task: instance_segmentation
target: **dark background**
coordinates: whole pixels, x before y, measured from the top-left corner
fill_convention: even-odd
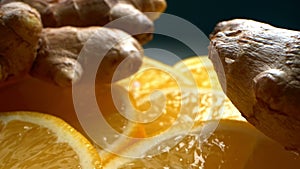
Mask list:
[[[265,22],[278,27],[282,27],[290,29],[299,30],[300,32],[300,0],[284,0],[280,1],[274,0],[270,1],[260,0],[224,0],[220,1],[214,0],[167,0],[168,7],[167,8],[166,13],[173,14],[188,20],[199,27],[204,33],[208,35],[213,29],[216,23],[220,21],[227,20],[235,18],[244,18],[253,19],[259,21]]]
[[[250,0],[244,1],[232,0],[230,1],[226,0],[222,1],[210,0],[202,1],[204,0],[167,0],[168,7],[165,13],[172,14],[187,20],[198,27],[207,36],[211,33],[217,23],[221,21],[237,18],[245,18],[263,22],[279,27],[296,30],[300,31],[300,0],[269,1],[259,0]],[[197,55],[187,47],[187,46],[172,38],[159,35],[155,35],[153,41],[144,46],[146,48],[159,48],[170,52],[181,58],[184,58]],[[162,53],[146,52],[146,55],[165,55]],[[152,57],[159,58],[163,56],[149,56]],[[174,63],[173,60],[169,65]]]

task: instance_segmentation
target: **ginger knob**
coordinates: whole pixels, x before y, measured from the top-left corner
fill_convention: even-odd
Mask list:
[[[98,27],[88,27],[84,28],[68,27],[62,27],[60,28],[44,28],[41,37],[41,44],[38,52],[37,57],[31,70],[31,75],[35,77],[54,84],[67,87],[80,80],[83,75],[89,76],[85,70],[90,65],[81,65],[85,63],[79,61],[79,60],[90,59],[95,59],[95,61],[100,61],[101,57],[104,57],[99,67],[96,79],[96,82],[105,83],[112,83],[112,82],[129,76],[137,71],[142,64],[143,50],[139,43],[136,40],[126,33],[120,30],[110,28]],[[87,41],[98,49],[90,55],[79,57],[81,51]],[[127,63],[123,63],[116,76],[115,76],[115,71],[123,61]]]
[[[17,79],[28,73],[32,66],[33,61],[35,60],[39,41],[40,35],[42,31],[42,26],[39,13],[34,9],[23,3],[16,2],[7,4],[4,5],[0,5],[0,57],[0,82]]]
[[[282,144],[285,148],[300,153],[300,47],[300,32],[279,28],[266,24],[250,20],[240,19],[235,20],[225,21],[217,24],[214,31],[210,36],[211,42],[209,56],[213,63],[224,91],[248,121],[268,136]]]

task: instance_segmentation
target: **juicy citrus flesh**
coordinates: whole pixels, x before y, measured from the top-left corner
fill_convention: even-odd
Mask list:
[[[284,168],[295,169],[300,167],[300,162],[299,157],[292,153],[285,151],[282,147],[265,136],[249,124],[241,121],[223,120],[219,121],[207,121],[202,126],[181,135],[166,136],[166,138],[154,146],[147,145],[152,148],[147,151],[157,150],[161,152],[154,155],[147,155],[146,151],[144,158],[136,159],[131,159],[133,160],[117,168],[123,169],[144,168],[150,169],[163,168],[175,168],[216,169],[214,168],[223,169],[280,169]],[[219,125],[214,131],[207,133],[200,129],[208,125]],[[179,140],[177,144],[174,147],[160,148],[175,140]]]
[[[119,150],[124,152],[129,151],[143,153],[144,157],[139,159],[125,158],[98,147],[104,168],[207,168],[242,168],[280,168],[299,168],[295,161],[295,156],[289,155],[276,144],[261,134],[257,134],[258,130],[252,129],[227,97],[222,94],[218,80],[212,66],[207,57],[195,57],[186,59],[172,67],[145,57],[142,68],[134,75],[115,84],[123,90],[117,90],[121,99],[127,107],[131,107],[135,120],[129,120],[116,109],[114,101],[111,97],[111,86],[96,86],[96,95],[99,107],[110,126],[118,132],[136,138],[144,138],[148,141],[139,141],[135,143],[125,141],[116,137],[110,143]],[[35,80],[31,79],[1,90],[0,103],[0,111],[17,110],[32,110],[45,112],[61,117],[80,130],[80,125],[77,119],[72,100],[72,91],[68,89],[63,90]],[[233,122],[220,122],[220,126],[211,138],[201,145],[196,142],[200,139],[197,133],[207,120],[219,120],[226,119],[244,121],[237,124]],[[183,140],[170,148],[169,151],[154,155],[148,152],[158,147],[158,144],[167,144],[180,136]],[[64,162],[71,161],[73,166],[78,166],[79,152],[69,149]],[[50,165],[53,161],[43,163],[42,158],[35,157],[40,161],[31,162],[37,165],[41,164]],[[63,154],[57,151],[49,155],[58,161],[62,161],[56,156]],[[27,152],[26,145],[20,145],[18,151]],[[1,122],[0,126],[1,132],[8,125]],[[151,140],[155,136],[160,136],[160,140]],[[188,122],[188,128],[179,127]],[[48,132],[47,126],[45,130],[38,129],[43,133]],[[10,151],[5,147],[0,147],[1,150]],[[22,126],[17,132],[24,132]],[[45,140],[53,140],[52,135]],[[7,160],[1,164],[9,164]],[[11,157],[17,153],[10,153]],[[223,142],[226,148],[222,149]],[[65,149],[62,145],[59,149]],[[37,147],[42,146],[36,143]],[[32,141],[33,136],[28,142]],[[201,154],[199,148],[201,146]]]
[[[147,169],[156,168],[201,168],[210,169],[219,168],[223,169],[256,168],[295,168],[299,168],[299,156],[285,150],[279,145],[268,138],[247,123],[240,113],[230,101],[223,93],[211,63],[207,57],[195,57],[186,59],[172,67],[160,64],[158,69],[155,65],[150,63],[154,68],[149,69],[149,63],[142,71],[123,81],[127,82],[119,84],[128,90],[131,103],[135,109],[136,117],[145,123],[134,123],[144,130],[139,130],[147,141],[127,142],[121,139],[116,141],[115,144],[117,150],[126,154],[134,153],[138,152],[143,154],[141,158],[130,158],[114,154],[108,153],[104,151],[99,152],[103,158],[103,167],[108,168],[143,168]],[[204,142],[199,142],[199,130],[211,120],[220,120],[220,125],[212,135]],[[183,76],[185,83],[179,84],[173,76],[163,69],[164,66],[172,72],[177,72],[179,77]],[[168,145],[179,137],[183,139],[174,146],[168,147],[163,145]],[[160,153],[153,155],[154,149],[159,149],[164,150]],[[179,126],[188,122],[188,128]],[[154,140],[154,136],[160,136],[160,140]],[[175,127],[174,131],[170,133],[170,129]],[[132,123],[132,121],[127,120],[126,124]]]
[[[146,123],[137,123],[130,121],[115,111],[111,114],[107,115],[107,119],[111,126],[120,131],[122,125],[124,129],[130,129],[135,132],[130,132],[128,136],[136,138],[148,139],[169,132],[170,128],[176,128],[184,123],[189,123],[189,126],[185,129],[186,131],[202,126],[204,121],[215,119],[216,120],[225,118],[245,121],[240,115],[239,111],[231,104],[223,94],[219,92],[215,93],[205,90],[201,91],[197,89],[184,88],[181,90],[171,89],[167,90],[163,90],[163,93],[152,97],[152,109],[141,116],[141,112],[136,112],[137,116],[141,117]],[[119,160],[120,157],[114,154],[100,152],[103,161],[103,165],[106,166]],[[117,142],[115,138],[116,151],[121,152],[125,152],[132,147],[136,147],[130,142],[126,142],[125,140]],[[156,105],[166,104],[163,108]],[[149,147],[151,144],[151,140],[148,146],[145,142],[145,147]],[[113,168],[116,166],[108,167],[109,168]],[[125,130],[121,131],[125,133]],[[157,118],[152,119],[157,116]]]
[[[106,118],[113,128],[124,133],[125,126],[130,126],[134,134],[130,133],[128,135],[141,138],[150,138],[164,133],[174,126],[188,122],[192,125],[188,127],[194,128],[202,125],[203,121],[226,118],[226,119],[245,120],[224,94],[219,89],[215,92],[209,87],[201,87],[194,83],[192,77],[179,72],[182,71],[161,63],[157,66],[155,60],[154,63],[151,59],[147,58],[139,72],[127,79],[125,79],[119,84],[127,90],[130,100],[127,102],[131,103],[135,110],[133,111],[139,122],[128,120],[116,111],[106,114]],[[112,154],[102,153],[103,165],[111,163],[112,159],[118,159],[118,155]],[[120,143],[119,150],[125,143]],[[103,97],[99,96],[100,99],[103,98],[107,99],[109,97]],[[101,104],[105,106],[112,104]],[[202,62],[197,62],[197,64],[202,64]],[[191,72],[194,74],[199,71]],[[178,82],[179,78],[182,82]],[[211,83],[206,79],[207,83]]]
[[[153,93],[153,92],[171,88],[178,90],[180,89],[180,85],[187,86],[191,86],[192,82],[179,72],[176,72],[172,67],[149,58],[145,57],[142,66],[138,72],[132,76],[119,82],[115,86],[120,86],[126,89],[126,92],[118,91],[120,96],[125,99],[124,103],[129,105],[129,107],[133,107],[133,116],[135,116],[135,120],[129,120],[121,114],[115,106],[114,100],[112,99],[111,86],[96,88],[96,95],[99,107],[107,122],[117,131],[122,133],[128,130],[132,130],[129,134],[130,136],[141,137],[148,137],[156,134],[155,131],[164,131],[174,119],[176,119],[178,112],[170,111],[170,113],[166,113],[166,110],[160,107],[162,104],[157,102],[151,103],[155,98],[160,100],[162,95],[156,96],[152,99],[149,99]],[[172,98],[168,98],[169,102],[166,109],[173,107],[177,109],[178,105],[175,105],[175,100],[173,104]],[[156,129],[163,125],[165,129],[158,130]],[[155,110],[151,109],[152,105],[154,109],[159,106],[159,110]],[[155,121],[151,123],[154,119]]]
[[[187,77],[192,78],[195,82],[198,88],[203,88],[216,90],[220,90],[221,88],[219,84],[218,78],[217,75],[214,70],[212,62],[209,60],[207,56],[198,56],[194,57],[191,57],[181,61],[177,63],[172,67],[176,70],[181,72]]]
[[[150,110],[145,112],[138,112],[136,116],[138,116],[146,123],[141,123],[140,126],[143,126],[147,137],[151,137],[166,131],[171,127],[179,124],[188,122],[192,124],[191,127],[196,127],[202,124],[203,120],[204,121],[215,119],[215,120],[224,118],[229,119],[233,119],[244,120],[241,116],[238,110],[233,106],[228,101],[224,94],[220,92],[214,92],[214,93],[209,90],[203,90],[187,88],[175,89],[170,88],[160,91],[162,93],[147,99],[151,102]],[[144,100],[148,98],[144,98],[136,101],[140,103],[137,105],[141,107],[148,106],[148,101]],[[162,107],[157,105],[165,105]]]
[[[191,123],[195,123],[195,126],[200,125],[202,121],[214,119],[219,119],[223,118],[230,119],[245,120],[224,94],[219,90],[213,90],[211,83],[219,84],[213,70],[212,65],[205,56],[202,60],[198,57],[193,58],[179,63],[172,67],[146,57],[140,70],[129,78],[122,81],[120,85],[127,89],[129,100],[127,102],[133,106],[136,111],[133,111],[136,121],[132,121],[128,120],[116,111],[108,114],[107,119],[115,120],[120,119],[118,124],[122,121],[123,127],[129,124],[144,128],[142,136],[151,137],[164,132],[174,124],[188,121]],[[200,79],[199,83],[195,83],[194,79]],[[104,105],[99,107],[104,107],[112,104],[102,104]],[[116,126],[112,123],[108,121],[113,127]],[[210,81],[209,76],[214,77]],[[110,98],[108,97],[98,97],[101,98]],[[200,66],[200,70],[196,68]],[[212,72],[210,76],[208,72]],[[121,131],[117,127],[116,130]],[[203,83],[199,84],[201,80]]]
[[[90,142],[73,128],[60,119],[50,115],[32,112],[10,112],[0,114],[0,168],[24,168],[28,169],[43,168],[71,168],[69,169],[79,168],[94,169],[101,168],[101,161],[96,150]]]
[[[133,91],[135,95],[144,94],[151,92],[153,92],[153,90],[157,90],[167,88],[177,88],[190,86],[191,87],[196,87],[195,82],[191,77],[192,76],[187,75],[180,71],[175,70],[173,67],[147,57],[144,57],[143,63],[141,67],[138,72],[128,78],[122,80],[117,83],[124,87],[129,91]]]

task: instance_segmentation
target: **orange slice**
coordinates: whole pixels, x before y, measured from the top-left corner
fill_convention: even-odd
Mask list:
[[[172,88],[159,91],[161,93],[153,94],[149,97],[144,97],[138,100],[134,100],[140,111],[147,110],[143,112],[137,112],[135,116],[139,118],[140,124],[144,129],[144,131],[147,137],[151,137],[162,133],[166,131],[173,126],[182,123],[190,122],[191,126],[189,127],[195,127],[201,125],[203,121],[211,120],[226,119],[245,120],[241,115],[239,111],[232,105],[222,92],[213,92],[209,90],[202,90],[194,88],[185,88],[177,89]]]
[[[62,120],[51,115],[32,112],[12,112],[8,113],[0,113],[0,168],[41,168],[45,169],[60,168],[66,168],[98,169],[102,168],[100,158],[96,150],[90,142],[72,127]]]
[[[191,74],[197,85],[197,88],[202,89],[208,89],[212,92],[216,91],[217,92],[222,91],[221,85],[220,84],[218,80],[218,77],[215,71],[212,63],[208,57],[209,56],[194,56],[196,57],[192,57],[185,59],[180,62],[176,63],[173,67],[175,69],[179,71],[188,77]],[[222,118],[225,119],[245,120],[241,115],[240,113],[232,103],[227,96],[223,95],[224,103],[224,108],[232,111],[228,114],[227,112],[224,113]],[[218,117],[218,120],[220,117],[220,113]]]
[[[195,83],[191,77],[186,75],[170,66],[158,61],[151,58],[145,56],[143,60],[143,63],[139,71],[130,77],[122,80],[118,82],[117,83],[129,90],[133,90],[137,93],[138,92],[142,93],[141,94],[150,90],[152,91],[155,90],[163,89],[164,88],[185,87],[189,86],[190,87],[196,87]],[[144,84],[139,84],[142,83]]]
[[[154,136],[165,131],[177,122],[183,122],[188,120],[196,125],[206,120],[226,118],[227,119],[245,120],[240,113],[225,95],[221,91],[217,77],[212,65],[208,58],[203,56],[204,57],[198,57],[190,58],[178,63],[173,67],[171,67],[155,60],[145,57],[142,68],[135,74],[119,84],[127,89],[130,99],[127,103],[131,103],[135,109],[135,113],[136,121],[142,123],[138,125],[141,126],[145,129],[145,134],[149,137]],[[211,82],[218,88],[215,92],[212,87]]]
[[[99,106],[105,113],[106,118],[113,128],[120,132],[120,126],[124,129],[128,128],[128,126],[136,126],[129,130],[135,131],[135,135],[140,137],[152,136],[168,128],[176,118],[179,112],[177,112],[179,100],[173,101],[174,97],[179,97],[177,92],[177,96],[173,95],[168,98],[166,103],[167,107],[163,108],[165,105],[163,102],[164,98],[164,94],[159,91],[170,89],[172,89],[180,91],[181,88],[191,87],[196,87],[196,84],[180,72],[178,72],[172,67],[150,58],[144,57],[143,64],[139,71],[130,77],[117,82],[116,86],[120,86],[126,89],[127,92],[118,91],[119,98],[123,98],[123,102],[128,106],[125,107],[133,107],[131,116],[135,118],[129,120],[122,115],[118,115],[119,111],[109,111],[113,105],[113,101],[110,96],[111,94],[110,89],[104,90],[98,89],[97,96]],[[164,127],[159,130],[156,130],[162,126]],[[109,104],[100,104],[104,102]],[[152,97],[154,99],[148,99]],[[117,120],[117,123],[113,122]],[[145,131],[142,131],[143,127]],[[155,100],[152,104],[151,102]],[[159,103],[158,101],[163,101]]]
[[[137,151],[142,152],[142,158],[136,158],[121,157],[105,165],[109,168],[127,169],[138,168],[188,168],[213,169],[217,168],[224,169],[283,169],[281,168],[298,169],[300,166],[300,157],[294,153],[286,151],[277,143],[276,143],[265,136],[248,123],[246,122],[227,120],[223,120],[219,121],[207,121],[200,126],[190,131],[184,131],[184,127],[180,127],[162,135],[157,139],[151,139],[142,142],[136,143],[135,147],[128,151]],[[215,129],[210,131],[210,128]]]
[[[145,58],[143,65],[139,72],[129,78],[117,83],[116,87],[120,89],[124,88],[128,91],[120,90],[116,90],[118,94],[117,98],[121,99],[127,108],[132,109],[127,112],[134,118],[129,119],[116,110],[112,111],[113,103],[113,99],[111,99],[111,89],[103,90],[99,89],[97,95],[99,106],[106,119],[110,126],[120,133],[125,134],[130,137],[147,138],[156,136],[166,132],[178,124],[190,122],[189,128],[197,127],[205,121],[214,119],[217,120],[222,118],[240,120],[245,120],[224,94],[220,90],[214,91],[207,88],[199,88],[195,85],[191,85],[194,79],[189,79],[180,72],[169,66],[148,58]],[[105,163],[118,156],[109,155],[102,155],[104,164]],[[183,83],[178,83],[177,79],[181,79]],[[100,104],[105,102],[107,104]]]
[[[206,169],[215,168],[242,168],[299,168],[299,157],[292,153],[286,151],[279,145],[262,134],[246,122],[239,112],[221,90],[217,77],[210,62],[206,56],[201,59],[197,57],[188,59],[183,61],[184,65],[178,63],[172,68],[162,64],[159,64],[160,70],[164,70],[164,66],[171,72],[176,72],[186,83],[182,85],[176,82],[174,76],[168,76],[165,71],[160,72],[159,69],[155,69],[155,64],[151,64],[156,61],[151,60],[150,64],[153,69],[151,70],[145,68],[140,72],[118,84],[127,89],[130,98],[128,102],[132,102],[134,109],[133,114],[137,121],[131,121],[125,118],[128,126],[138,126],[143,129],[143,138],[130,140],[122,138],[116,140],[112,145],[113,153],[103,150],[99,150],[105,168],[208,168]],[[208,139],[201,143],[197,142],[201,137],[197,134],[211,124],[215,124],[216,129]],[[197,83],[196,87],[189,84],[193,84],[193,79]],[[131,156],[139,156],[142,158],[128,158]],[[212,90],[213,86],[216,86],[216,90]],[[276,162],[271,163],[274,158]],[[180,142],[173,142],[177,140]]]
[[[181,72],[187,77],[192,77],[195,81],[197,85],[199,88],[214,89],[218,89],[220,90],[221,88],[219,84],[218,78],[214,70],[213,64],[212,63],[207,56],[194,56],[196,57],[191,57],[183,60],[177,63],[172,67],[175,69]]]

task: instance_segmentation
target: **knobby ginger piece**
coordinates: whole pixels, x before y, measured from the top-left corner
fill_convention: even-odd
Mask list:
[[[128,4],[122,3],[117,0],[65,0],[61,1],[43,0],[4,0],[0,3],[8,3],[16,1],[20,1],[28,4],[38,10],[41,16],[43,25],[45,27],[52,27],[73,26],[77,27],[98,26],[104,26],[108,24],[108,26],[116,28],[123,30],[132,35],[142,44],[144,44],[152,40],[152,34],[148,33],[153,33],[154,25],[152,21],[145,15],[140,11],[133,6]],[[126,22],[125,26],[122,22],[115,21],[123,17]],[[116,22],[113,24],[109,24],[112,20]]]
[[[214,31],[210,36],[211,41],[209,49],[209,56],[213,63],[224,91],[247,120],[268,136],[279,142],[287,149],[300,153],[300,32],[284,29],[274,27],[270,25],[250,20],[240,19],[233,19],[235,20],[225,21],[217,24]]]
[[[31,75],[35,77],[63,87],[67,87],[80,80],[83,75],[90,76],[85,70],[89,68],[91,61],[86,64],[86,60],[90,59],[95,60],[95,63],[99,60],[99,67],[96,76],[96,83],[102,83],[100,84],[110,83],[129,76],[138,70],[142,62],[143,50],[140,44],[128,34],[120,30],[110,28],[98,27],[77,28],[75,27],[63,27],[59,28],[44,28],[42,34],[40,47],[38,51],[37,57],[31,70]],[[88,55],[80,55],[81,50],[90,50]],[[89,46],[83,46],[85,45],[91,45]]]
[[[165,0],[119,0],[120,2],[127,3],[132,5],[136,8],[142,12],[144,12],[151,20],[155,20],[159,18],[160,14],[164,12],[166,10],[167,4]]]
[[[41,16],[44,27],[52,27],[73,26],[86,26],[103,25],[107,23],[109,19],[109,10],[119,1],[115,0],[1,0],[3,4],[12,2],[17,1],[22,2],[28,4],[34,8],[37,9]]]
[[[17,2],[3,5],[0,5],[0,57],[0,83],[15,80],[23,76],[28,73],[36,56],[38,45],[39,38],[42,31],[42,25],[39,14],[37,11],[26,4]]]
[[[124,31],[128,33],[137,39],[141,44],[145,44],[150,41],[151,41],[153,37],[154,27],[153,22],[145,15],[140,11],[133,7],[132,5],[123,3],[118,3],[111,8],[110,13],[110,20],[112,21],[105,25],[107,27],[116,28]]]

